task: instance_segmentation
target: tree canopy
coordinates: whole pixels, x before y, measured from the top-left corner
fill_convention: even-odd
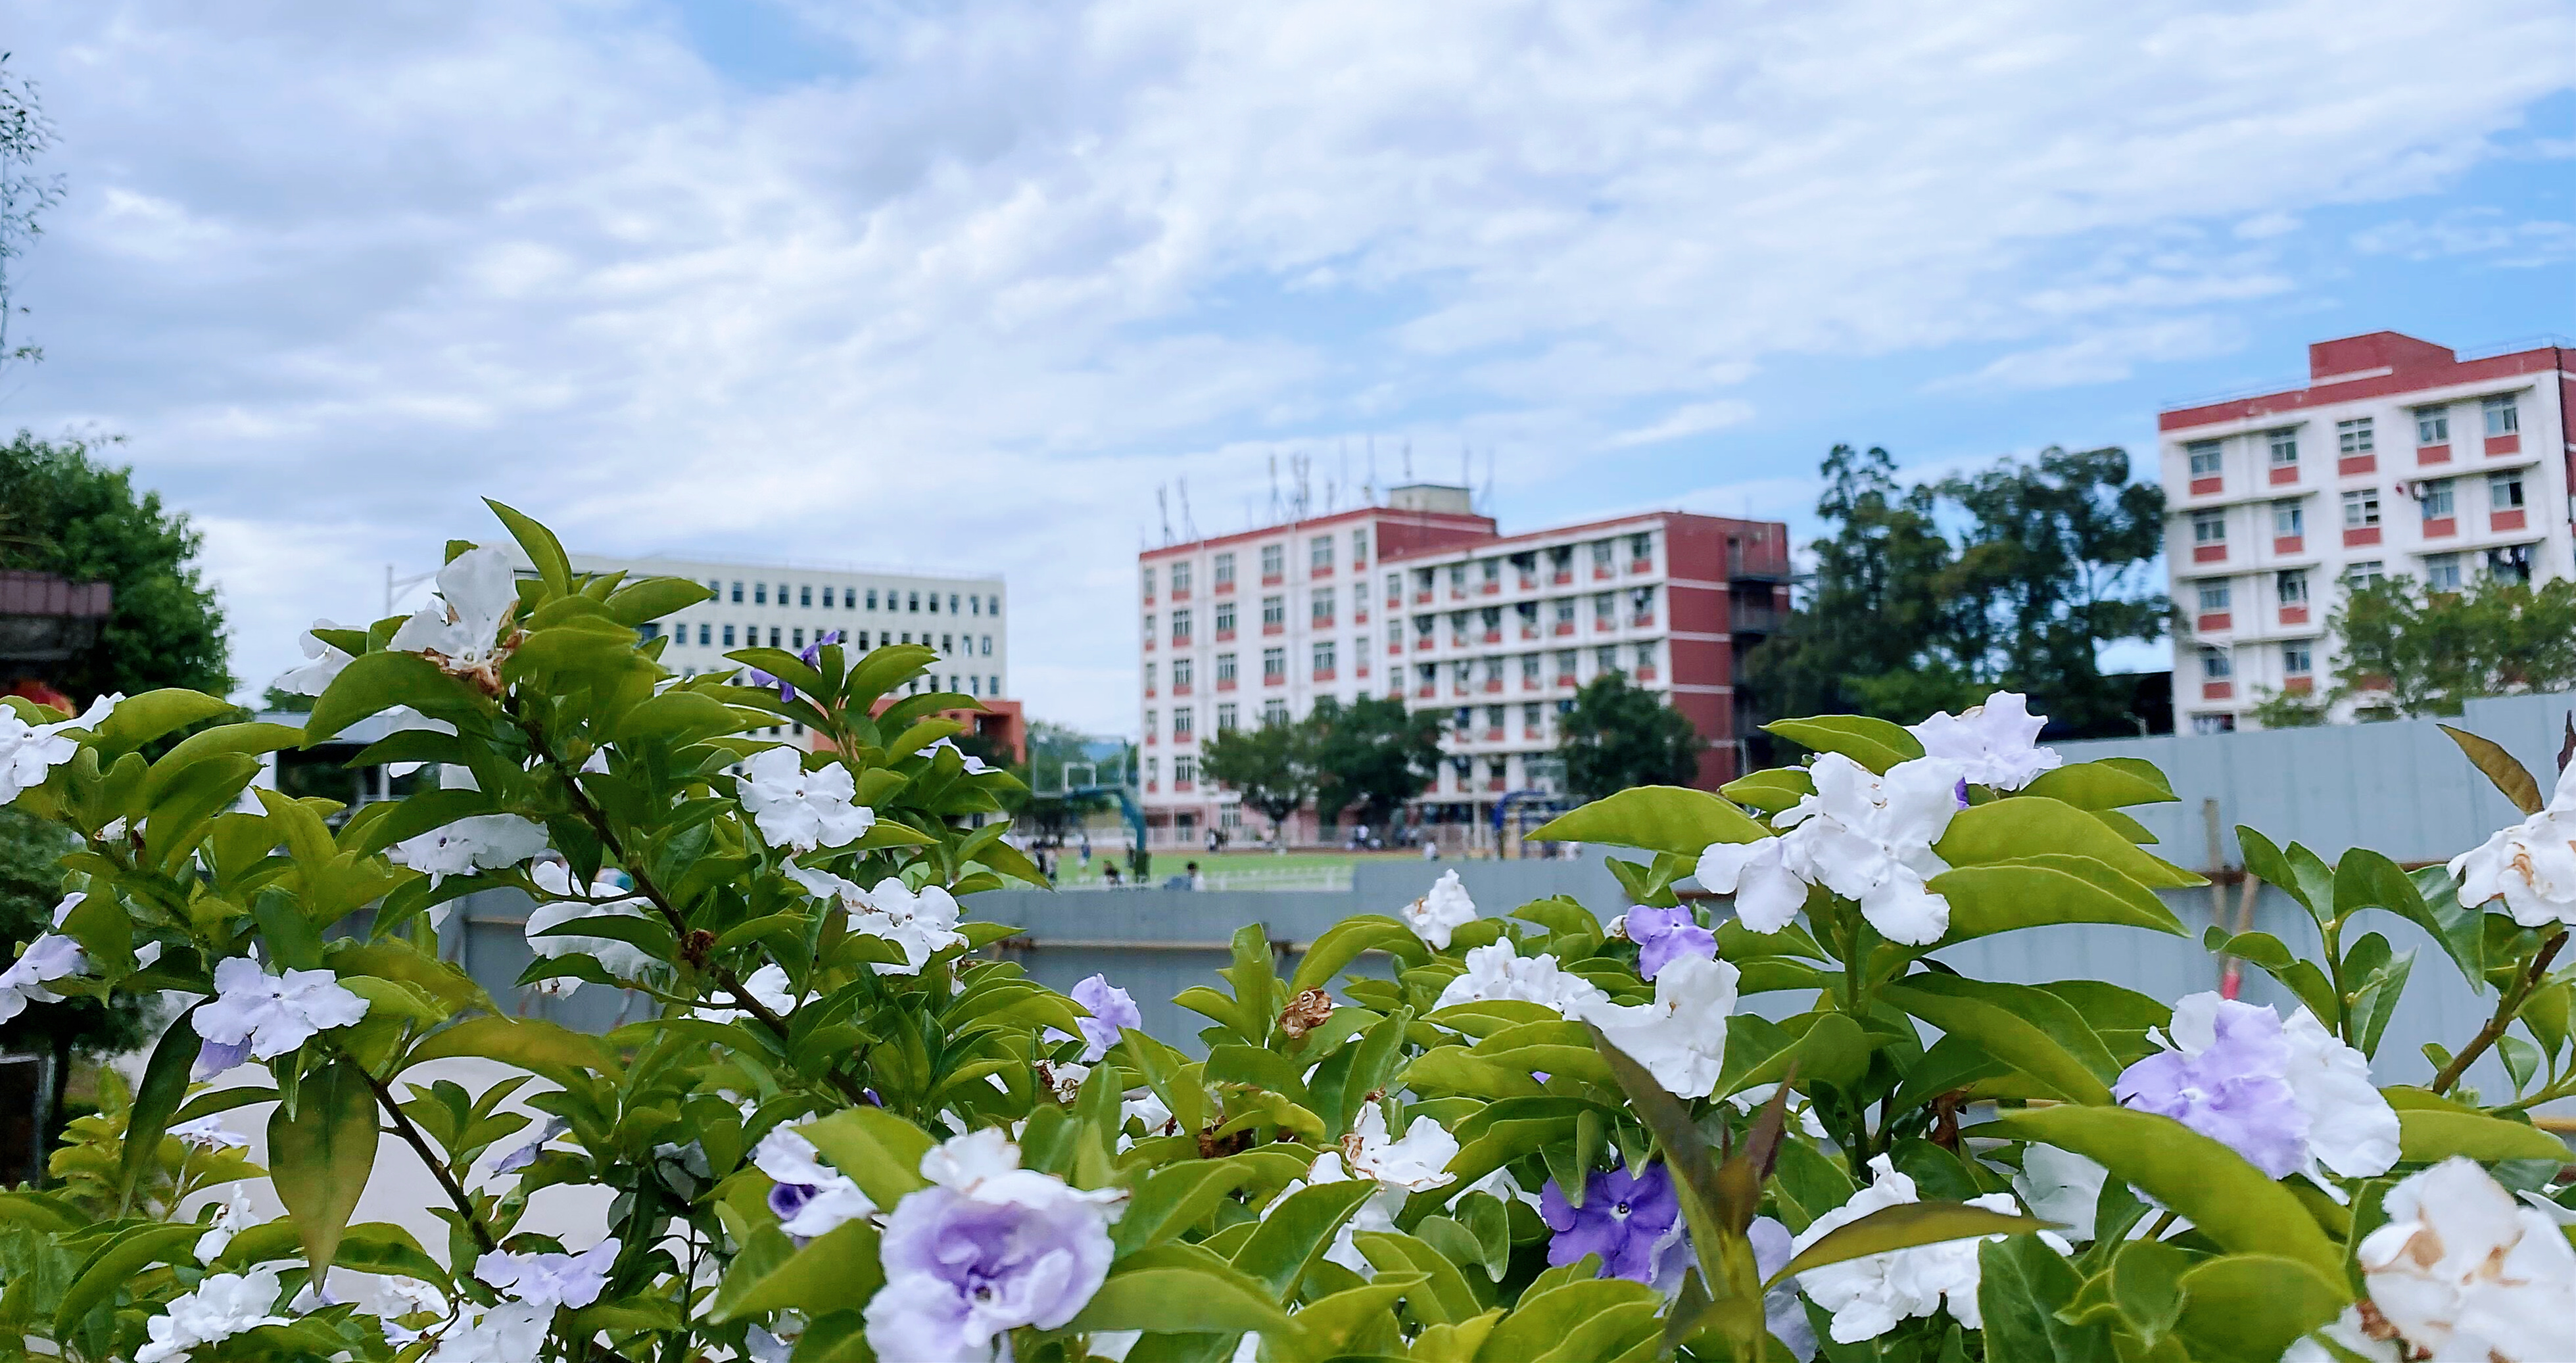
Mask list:
[[[2333,612],[2331,627],[2345,642],[2334,672],[2333,700],[2360,700],[2364,709],[2408,717],[2458,714],[2464,701],[2481,697],[2576,688],[2576,584],[2561,579],[2536,586],[2511,579],[2489,578],[2459,589],[2433,590],[2401,575],[2349,590]]]
[[[1622,672],[1604,673],[1577,691],[1571,709],[1561,717],[1559,752],[1565,763],[1568,792],[1583,800],[1600,799],[1624,789],[1646,785],[1689,785],[1696,779],[1706,742],[1687,717],[1662,702],[1654,693],[1632,686]]]
[[[1981,471],[1905,486],[1887,450],[1836,445],[1820,465],[1826,487],[1816,507],[1828,531],[1811,543],[1815,574],[1779,633],[1747,656],[1747,676],[1770,713],[1849,712],[1911,723],[1930,711],[1971,705],[1997,687],[2022,691],[2065,737],[2130,732],[2129,687],[2103,677],[2097,660],[2102,644],[2162,636],[2170,605],[2150,576],[2162,543],[2163,494],[2156,485],[2131,482],[2129,455],[2117,447],[2075,451],[2050,446],[2031,460],[2005,459]]]
[[[75,581],[106,581],[113,590],[112,612],[96,644],[54,672],[52,684],[77,698],[174,686],[222,693],[232,686],[221,610],[196,561],[203,539],[186,514],[165,508],[158,493],[135,487],[130,468],[95,461],[96,445],[82,440],[44,441],[22,431],[0,450],[0,567],[53,573]]]
[[[1410,710],[1401,699],[1364,696],[1346,704],[1333,697],[1320,698],[1305,723],[1313,736],[1319,818],[1326,824],[1336,823],[1345,811],[1356,810],[1358,823],[1374,826],[1391,819],[1404,803],[1436,781],[1440,759],[1441,720],[1435,712]]]
[[[1274,825],[1283,823],[1314,796],[1317,788],[1312,727],[1307,721],[1272,720],[1254,728],[1221,730],[1200,749],[1200,772],[1204,779],[1238,792],[1244,804],[1263,813]]]

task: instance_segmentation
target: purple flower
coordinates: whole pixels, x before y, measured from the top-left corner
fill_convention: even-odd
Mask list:
[[[1678,1197],[1668,1171],[1660,1164],[1648,1164],[1636,1176],[1623,1169],[1592,1172],[1587,1181],[1583,1206],[1571,1206],[1553,1179],[1542,1189],[1540,1213],[1555,1234],[1547,1250],[1551,1265],[1572,1264],[1589,1253],[1601,1256],[1600,1275],[1651,1283],[1655,1278],[1657,1245],[1674,1229],[1679,1215]]]
[[[774,687],[780,691],[782,701],[793,701],[797,694],[794,685],[757,668],[748,670],[748,684],[757,687]],[[810,667],[821,668],[820,651],[823,646],[843,642],[843,633],[836,630],[819,634],[813,642],[800,651],[798,657]]]
[[[1802,1363],[1813,1359],[1819,1347],[1794,1278],[1772,1288],[1764,1294],[1765,1327]],[[1748,1225],[1746,1233],[1754,1251],[1758,1277],[1767,1281],[1794,1258],[1793,1236],[1783,1223],[1769,1216],[1758,1216]],[[1653,1286],[1668,1298],[1679,1295],[1686,1272],[1699,1266],[1694,1244],[1686,1227],[1658,1250]]]
[[[1078,1021],[1086,1045],[1081,1058],[1084,1063],[1096,1063],[1121,1041],[1121,1028],[1141,1028],[1141,1013],[1126,990],[1110,985],[1104,975],[1096,974],[1079,982],[1070,992],[1070,997],[1088,1009],[1091,1015]],[[1068,1039],[1068,1034],[1051,1028],[1045,1038],[1051,1041]]]
[[[1679,905],[1669,908],[1642,906],[1630,910],[1625,917],[1625,935],[1639,947],[1640,974],[1650,982],[1669,962],[1686,955],[1710,960],[1716,956],[1716,944],[1712,931],[1700,925],[1694,912],[1686,906]]]
[[[195,1080],[207,1080],[237,1067],[248,1060],[249,1040],[234,1043],[221,1043],[209,1040],[201,1042],[201,1049],[192,1074]]]
[[[2123,1105],[2167,1116],[2230,1147],[2273,1178],[2283,1177],[2304,1166],[2309,1122],[2285,1076],[2291,1065],[2291,1050],[2278,1015],[2268,1008],[2242,1006],[2216,1010],[2211,1043],[2195,1050],[2166,1051],[2134,1063],[2121,1076],[2113,1092]]]
[[[1054,1330],[1073,1318],[1100,1287],[1114,1252],[1104,1208],[1118,1193],[1078,1191],[1049,1175],[1018,1168],[1019,1152],[997,1131],[988,1129],[954,1139],[924,1156],[921,1170],[934,1184],[905,1196],[889,1219],[880,1250],[887,1282],[866,1307],[866,1335],[878,1358],[938,1363],[987,1363],[996,1337],[1022,1325]]]

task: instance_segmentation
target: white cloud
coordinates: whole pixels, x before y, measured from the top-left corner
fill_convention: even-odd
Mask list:
[[[2487,206],[2451,210],[2428,222],[2400,219],[2378,224],[2353,234],[2353,248],[2366,255],[2392,255],[2414,260],[2476,254],[2492,256],[2495,265],[2512,268],[2536,267],[2576,257],[2576,222],[2542,219],[2511,220],[2501,211]]]
[[[1531,522],[1595,500],[1572,454],[1712,429],[1757,400],[1748,376],[1781,359],[2009,345],[1973,382],[2001,388],[2080,383],[2235,343],[2217,309],[2285,287],[2268,229],[2319,207],[2448,185],[2567,75],[2545,62],[2505,63],[2469,82],[2421,57],[2472,30],[2497,51],[2566,51],[2576,16],[2551,1],[2283,0],[2198,13],[1975,0],[1934,11],[1880,0],[1784,7],[1538,0],[1465,7],[1365,0],[1232,7],[1154,0],[801,10],[831,75],[798,83],[739,80],[688,48],[660,0],[491,0],[399,9],[292,1],[45,0],[12,14],[14,61],[44,81],[74,191],[27,269],[32,332],[53,358],[20,389],[13,418],[44,430],[88,420],[125,432],[146,479],[203,516],[252,684],[291,661],[295,629],[380,596],[383,561],[424,568],[449,535],[490,533],[476,494],[513,501],[585,547],[958,563],[1012,575],[1019,682],[1039,713],[1106,729],[1131,727],[1128,562],[1155,483],[1188,475],[1207,530],[1265,491],[1260,454],[1377,436],[1385,482],[1407,437],[1431,462],[1492,448],[1499,489]]]
[[[1652,424],[1618,433],[1606,443],[1612,448],[1624,448],[1659,443],[1743,423],[1754,416],[1753,404],[1739,400],[1728,399],[1685,404]]]

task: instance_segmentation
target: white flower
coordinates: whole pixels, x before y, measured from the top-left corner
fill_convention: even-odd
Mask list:
[[[0,1023],[16,1017],[29,1002],[48,1003],[61,1001],[64,996],[47,987],[54,982],[87,974],[88,966],[85,950],[73,939],[60,933],[46,933],[35,939],[18,959],[0,972]]]
[[[1540,1003],[1570,1018],[1578,1018],[1591,1007],[1608,1002],[1608,995],[1589,981],[1561,970],[1554,955],[1544,953],[1528,958],[1518,958],[1513,942],[1507,938],[1466,952],[1465,973],[1451,980],[1434,1004],[1436,1008],[1467,1002],[1514,999]]]
[[[1121,1102],[1121,1127],[1131,1118],[1140,1121],[1148,1138],[1168,1134],[1166,1129],[1174,1124],[1175,1113],[1149,1088],[1128,1091]],[[1122,1151],[1128,1139],[1122,1136]],[[1062,1098],[1059,1090],[1061,1101],[1071,1102],[1071,1098]]]
[[[2170,1023],[2171,1051],[2131,1065],[2114,1088],[2123,1104],[2163,1112],[2231,1145],[2252,1162],[2276,1176],[2302,1172],[2340,1200],[2342,1193],[2321,1177],[2318,1166],[2346,1177],[2372,1177],[2394,1166],[2400,1151],[2400,1124],[2389,1102],[2370,1082],[2367,1061],[2358,1051],[2334,1038],[2304,1006],[2282,1021],[2274,1009],[2225,999],[2212,990],[2178,999]],[[2268,1101],[2257,1086],[2268,1079],[2287,1086],[2286,1104],[2276,1088]]]
[[[1808,883],[1787,867],[1786,858],[1789,844],[1782,838],[1764,837],[1745,843],[1719,843],[1708,846],[1698,858],[1695,874],[1703,888],[1713,893],[1733,895],[1737,916],[1747,929],[1757,932],[1774,932],[1786,926],[1804,905]]]
[[[528,945],[536,955],[550,959],[577,954],[591,956],[611,977],[631,979],[660,963],[641,949],[620,939],[549,933],[563,925],[597,917],[648,917],[649,903],[640,897],[619,897],[623,888],[605,872],[590,885],[587,899],[576,898],[568,865],[548,860],[531,868],[531,879],[541,891],[563,897],[539,905],[530,912],[525,928]],[[580,981],[560,977],[545,983],[562,986],[561,993],[570,994]]]
[[[278,675],[271,684],[274,689],[293,695],[320,696],[352,659],[351,655],[319,638],[316,631],[343,628],[328,619],[317,619],[312,627],[298,637],[298,645],[307,661]]]
[[[1436,950],[1444,950],[1450,945],[1454,929],[1478,917],[1476,907],[1461,882],[1458,871],[1452,869],[1444,872],[1425,895],[1399,910],[1399,915],[1419,938]]]
[[[1940,712],[1907,729],[1921,741],[1927,757],[1952,760],[1963,766],[1966,780],[2000,790],[2017,790],[2063,761],[2059,753],[2036,744],[2047,719],[2029,714],[2024,694],[1999,690],[1956,716]]]
[[[2576,763],[2561,773],[2548,806],[2517,824],[2493,834],[2484,844],[2451,860],[2447,870],[2460,881],[2459,900],[2464,907],[2478,908],[2501,896],[2514,922],[2530,928],[2552,923],[2576,924]]]
[[[1988,1237],[1958,1239],[1867,1256],[1807,1270],[1797,1280],[1810,1298],[1833,1314],[1830,1333],[1837,1343],[1854,1343],[1887,1333],[1904,1319],[1933,1315],[1946,1303],[1952,1316],[1967,1329],[1982,1328],[1977,1298],[1980,1275],[1977,1244]],[[1915,1185],[1882,1154],[1871,1161],[1874,1182],[1838,1208],[1819,1217],[1795,1237],[1792,1248],[1800,1254],[1832,1231],[1886,1207],[1919,1201]],[[2008,1214],[2020,1213],[2010,1194],[1996,1193],[1969,1199],[1968,1204]],[[2063,1254],[2072,1250],[2063,1239],[2048,1231],[2040,1237]]]
[[[2338,1318],[2307,1337],[2294,1341],[2282,1357],[2281,1363],[2342,1363],[2341,1356],[2328,1350],[2316,1337],[2321,1335],[2347,1353],[2373,1363],[2403,1363],[2402,1351],[2393,1339],[2374,1338],[2372,1318],[2364,1316],[2359,1303],[2346,1307]],[[2386,1332],[2385,1324],[2374,1327]]]
[[[197,1149],[247,1149],[250,1141],[231,1132],[223,1125],[219,1116],[210,1116],[170,1127],[168,1134]]]
[[[30,725],[11,708],[0,704],[0,805],[10,804],[25,790],[43,784],[51,768],[71,760],[80,745],[61,734],[74,730],[94,732],[123,697],[121,693],[100,697],[78,718]]]
[[[1831,1140],[1830,1134],[1816,1114],[1811,1103],[1794,1093],[1785,1107],[1803,1133],[1819,1140]],[[1723,1101],[1741,1113],[1750,1114],[1767,1104],[1780,1087],[1774,1083],[1748,1088],[1727,1096]]]
[[[877,1210],[876,1204],[847,1176],[824,1164],[811,1141],[783,1126],[768,1132],[753,1152],[752,1163],[779,1186],[771,1193],[770,1206],[781,1215],[781,1229],[789,1235],[808,1239],[821,1236],[846,1223],[868,1216]]]
[[[1961,767],[1946,759],[1926,758],[1900,763],[1878,776],[1842,754],[1820,755],[1809,770],[1815,789],[1773,820],[1783,835],[1744,844],[1716,843],[1703,850],[1695,873],[1705,889],[1737,895],[1737,917],[1752,931],[1771,932],[1785,926],[1803,904],[1807,885],[1821,885],[1858,904],[1871,925],[1892,942],[1921,946],[1938,940],[1948,927],[1947,900],[1926,888],[1926,880],[1949,868],[1932,849],[1960,807]]]
[[[272,1314],[281,1287],[278,1270],[264,1267],[248,1274],[214,1274],[203,1279],[195,1289],[171,1301],[164,1314],[151,1318],[147,1325],[148,1341],[134,1355],[135,1363],[165,1363],[186,1357],[195,1349],[263,1326],[288,1324],[288,1319]]]
[[[2087,1157],[2044,1144],[2031,1144],[2025,1148],[2023,1167],[2013,1184],[2034,1216],[2066,1225],[2069,1240],[2088,1241],[2095,1238],[2098,1201],[2108,1179],[2108,1169]]]
[[[451,559],[437,575],[438,598],[420,608],[396,630],[386,645],[388,651],[420,653],[453,674],[477,673],[489,679],[496,688],[502,624],[518,605],[515,577],[507,554],[498,548],[477,548]]]
[[[1458,1141],[1431,1116],[1415,1116],[1401,1139],[1392,1139],[1383,1108],[1375,1103],[1367,1104],[1340,1145],[1354,1174],[1409,1193],[1445,1186],[1456,1179],[1446,1168],[1461,1150]]]
[[[940,951],[965,941],[955,930],[960,911],[955,898],[943,887],[927,884],[918,892],[911,891],[899,879],[887,877],[865,891],[846,879],[789,862],[783,870],[815,897],[838,902],[848,915],[849,933],[877,937],[894,944],[904,952],[904,962],[876,962],[874,968],[879,974],[914,975]]]
[[[1051,1174],[1020,1168],[1021,1151],[999,1129],[987,1128],[949,1139],[923,1153],[918,1172],[930,1182],[978,1202],[1015,1205],[1043,1211],[1073,1202],[1114,1209],[1129,1195],[1122,1189],[1077,1190]]]
[[[266,1060],[295,1049],[319,1032],[356,1023],[368,1012],[369,1001],[340,985],[331,970],[287,970],[282,976],[268,974],[255,959],[234,956],[218,963],[213,978],[219,996],[193,1013],[194,1026],[204,1040],[226,1047],[246,1047],[249,1055]]]
[[[1381,1185],[1338,1230],[1323,1258],[1365,1278],[1372,1277],[1376,1269],[1356,1247],[1355,1234],[1361,1232],[1388,1232],[1396,1229],[1395,1218],[1410,1195],[1402,1188]],[[1313,1161],[1304,1179],[1290,1182],[1264,1211],[1277,1208],[1290,1196],[1305,1188],[1353,1180],[1338,1150],[1326,1150]]]
[[[856,784],[848,766],[831,761],[812,771],[805,770],[798,752],[781,746],[758,753],[747,761],[747,774],[736,778],[741,803],[751,812],[760,833],[771,845],[802,851],[847,846],[865,835],[874,823],[873,810],[852,803]]]
[[[742,981],[742,989],[775,1014],[783,1017],[794,1009],[800,1001],[792,992],[790,980],[784,968],[774,963],[761,967]],[[720,1023],[735,1022],[751,1016],[748,1010],[713,1006],[702,1006],[693,1010],[694,1016],[703,1020]]]
[[[555,1306],[586,1307],[599,1298],[620,1247],[620,1240],[611,1237],[578,1254],[548,1253],[516,1254],[498,1250],[487,1252],[475,1261],[473,1276],[518,1301],[549,1310]]]
[[[935,760],[939,750],[945,748],[959,752],[964,772],[971,775],[988,773],[997,769],[979,757],[965,752],[954,742],[953,738],[944,737],[916,751],[915,756]]]
[[[439,1336],[436,1346],[423,1358],[422,1363],[498,1363],[502,1360],[534,1360],[542,1350],[554,1313],[552,1308],[523,1302],[505,1302],[474,1314],[471,1319],[460,1318]]]
[[[433,1285],[401,1275],[384,1275],[377,1279],[368,1312],[378,1317],[385,1339],[397,1349],[404,1348],[424,1337],[425,1330],[399,1324],[399,1318],[424,1313],[443,1316],[449,1311],[444,1297]],[[512,1307],[506,1309],[528,1311],[534,1308]],[[507,1357],[513,1355],[491,1354],[486,1357]]]
[[[473,815],[410,838],[389,849],[387,855],[394,863],[429,873],[433,888],[449,875],[468,875],[478,870],[507,868],[525,862],[547,848],[547,833],[543,825],[514,814]]]
[[[252,1213],[252,1204],[246,1189],[237,1183],[230,1189],[226,1202],[218,1206],[214,1218],[194,1245],[193,1255],[200,1264],[210,1264],[223,1253],[237,1233],[248,1224]]]
[[[1584,1014],[1617,1047],[1646,1068],[1659,1084],[1675,1096],[1687,1099],[1707,1096],[1714,1090],[1723,1067],[1728,1017],[1735,1006],[1740,971],[1729,962],[1683,955],[1666,964],[1656,977],[1653,1002],[1625,1007],[1602,1003]]]
[[[2475,1163],[2456,1156],[2398,1182],[2383,1199],[2388,1222],[2363,1240],[2357,1254],[2372,1304],[2405,1341],[2439,1360],[2498,1360],[2502,1363],[2528,1363],[2568,1357],[2571,1321],[2576,1321],[2576,1253],[2549,1216],[2521,1205]]]

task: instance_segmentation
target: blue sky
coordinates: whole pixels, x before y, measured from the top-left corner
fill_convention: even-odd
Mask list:
[[[427,568],[447,537],[489,533],[475,498],[494,494],[552,521],[579,547],[1000,569],[1012,578],[1014,682],[1038,714],[1113,732],[1132,727],[1132,557],[1162,484],[1186,477],[1202,531],[1239,529],[1274,453],[1309,452],[1326,472],[1375,441],[1383,484],[1409,441],[1419,474],[1449,474],[1468,445],[1507,529],[1646,505],[1807,520],[1815,461],[1835,440],[1879,444],[1928,473],[2057,444],[2149,447],[2160,404],[2301,376],[2308,341],[2388,327],[2467,349],[2576,328],[2576,69],[2512,56],[2572,49],[2576,12],[2556,0],[2290,0],[2090,7],[2020,1],[1694,5],[1652,0],[1503,0],[1473,7],[1359,0],[1216,7],[1176,0],[926,5],[630,0],[346,6],[311,0],[34,0],[15,14],[12,65],[42,82],[71,192],[20,277],[47,363],[0,379],[6,420],[42,431],[118,433],[142,477],[200,519],[252,687],[289,663],[302,624],[374,614],[385,564]]]

